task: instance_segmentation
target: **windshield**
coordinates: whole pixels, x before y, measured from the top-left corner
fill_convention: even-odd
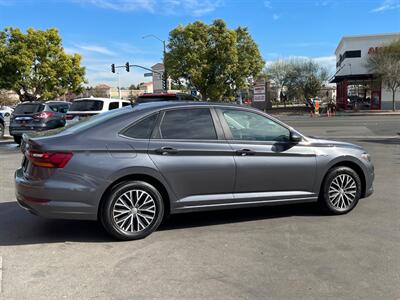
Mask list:
[[[22,104],[17,106],[14,111],[14,114],[31,114],[39,112],[43,110],[45,106],[43,104],[37,103],[30,103],[28,104]]]
[[[69,109],[69,111],[97,111],[102,110],[103,106],[103,101],[99,100],[77,100],[73,102]]]

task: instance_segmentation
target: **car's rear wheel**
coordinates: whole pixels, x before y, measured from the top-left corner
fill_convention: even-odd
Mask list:
[[[146,182],[140,181],[130,181],[121,183],[113,188],[106,199],[102,207],[101,216],[101,221],[106,231],[114,237],[120,240],[133,240],[143,238],[155,231],[161,222],[164,214],[164,206],[162,196],[155,187]]]
[[[21,144],[22,138],[21,136],[13,136],[15,143],[17,143],[19,146]]]
[[[0,138],[3,138],[4,136],[5,128],[3,124],[0,124]]]
[[[332,214],[345,214],[351,211],[356,206],[361,195],[362,184],[359,175],[352,169],[348,167],[336,167],[329,171],[325,179],[321,192],[319,201],[324,210]]]

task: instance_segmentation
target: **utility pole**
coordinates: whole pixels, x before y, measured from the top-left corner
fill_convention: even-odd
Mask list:
[[[168,89],[168,81],[167,83],[168,78],[167,71],[165,63],[166,53],[166,42],[167,41],[163,40],[157,36],[152,34],[150,34],[142,37],[143,39],[151,37],[156,39],[163,43],[163,63],[164,67],[163,82],[164,91],[167,91]]]

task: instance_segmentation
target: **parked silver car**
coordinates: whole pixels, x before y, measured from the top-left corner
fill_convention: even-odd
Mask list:
[[[216,103],[157,102],[139,104],[104,113],[72,126],[50,136],[31,138],[24,136],[26,147],[22,165],[15,173],[17,199],[21,206],[38,215],[50,218],[100,220],[108,232],[115,237],[123,240],[143,238],[155,230],[166,214],[266,205],[306,202],[317,202],[328,212],[334,214],[346,214],[355,207],[359,199],[369,196],[373,191],[374,168],[368,155],[361,147],[348,143],[314,139],[303,135],[294,129],[258,110],[247,107]]]

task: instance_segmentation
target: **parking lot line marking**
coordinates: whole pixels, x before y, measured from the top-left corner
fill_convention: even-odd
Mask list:
[[[3,268],[2,265],[3,267],[2,261],[3,263],[2,256],[0,256],[0,295],[1,297],[2,289],[2,272]]]

